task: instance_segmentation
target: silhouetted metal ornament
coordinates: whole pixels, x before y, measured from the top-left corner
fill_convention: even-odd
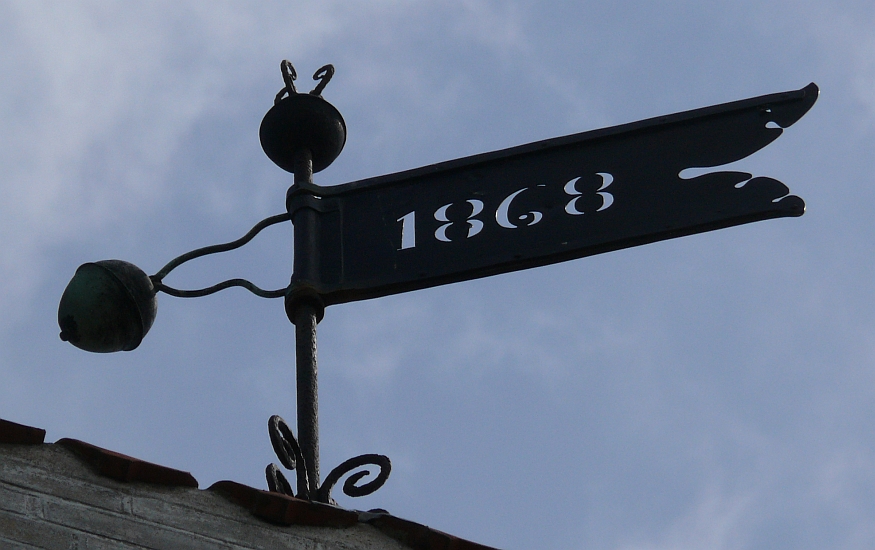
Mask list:
[[[66,288],[61,299],[58,312],[58,321],[61,329],[60,338],[83,350],[103,353],[134,350],[138,346],[153,324],[157,311],[156,291],[149,276],[135,265],[119,260],[105,260],[81,265]]]
[[[297,93],[293,83],[296,77],[294,69],[288,61],[284,61],[281,65],[286,86],[278,94],[274,105],[264,117],[259,132],[261,144],[266,155],[281,168],[289,172],[295,172],[295,159],[302,149],[307,149],[311,152],[313,172],[318,172],[329,166],[341,153],[346,141],[346,125],[339,111],[332,105],[321,97],[321,92],[335,71],[332,65],[327,65],[319,69],[314,75],[314,80],[321,80],[316,88],[308,94]]]
[[[391,461],[387,456],[376,454],[365,454],[348,459],[333,469],[328,475],[323,483],[312,491],[309,486],[309,472],[300,447],[292,431],[280,416],[274,415],[269,419],[268,426],[271,443],[281,463],[290,470],[304,471],[299,475],[298,494],[294,493],[292,486],[276,464],[270,464],[266,467],[265,472],[269,491],[303,499],[337,505],[331,495],[332,489],[343,477],[349,475],[342,487],[343,491],[347,496],[356,497],[366,496],[375,492],[385,484],[391,472]],[[371,470],[354,470],[374,465],[380,469],[372,479],[364,484],[358,484],[365,478],[372,475]]]
[[[542,141],[330,187],[315,185],[312,174],[328,167],[339,155],[346,142],[346,125],[338,110],[320,96],[335,71],[332,65],[324,65],[312,76],[318,83],[310,93],[301,94],[295,89],[296,71],[286,59],[280,63],[284,84],[260,126],[260,140],[267,157],[295,177],[286,195],[286,212],[263,219],[238,240],[196,249],[176,257],[151,277],[127,261],[111,260],[81,265],[63,294],[59,308],[61,338],[88,352],[109,352],[136,349],[152,325],[157,311],[156,291],[179,297],[201,297],[232,287],[241,287],[263,298],[285,298],[286,313],[295,326],[298,439],[279,415],[269,419],[270,440],[282,465],[296,473],[297,495],[277,464],[269,464],[265,470],[269,491],[332,504],[331,490],[344,478],[343,492],[352,498],[371,494],[385,484],[392,467],[385,455],[367,454],[351,458],[333,469],[320,485],[316,345],[316,326],[328,305],[374,298],[551,264],[658,241],[779,217],[802,216],[806,203],[776,179],[722,168],[769,145],[815,104],[820,90],[814,83],[802,88]],[[189,260],[240,248],[269,226],[290,222],[294,225],[294,267],[287,287],[268,291],[245,279],[233,278],[201,289],[182,290],[163,283],[170,272]]]

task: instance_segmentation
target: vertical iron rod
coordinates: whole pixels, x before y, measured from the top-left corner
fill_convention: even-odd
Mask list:
[[[320,485],[319,464],[317,357],[316,326],[318,322],[316,309],[304,301],[296,306],[292,321],[295,325],[296,341],[296,367],[297,419],[299,443],[307,469],[298,469],[298,492],[307,485],[311,498],[315,496]],[[310,220],[316,213],[308,209],[304,209],[295,216],[302,216],[300,223],[296,224],[295,271],[304,271],[295,275],[306,277],[310,274],[306,266],[312,263],[312,242],[314,235],[304,234],[310,232]],[[312,156],[308,148],[298,152],[295,162],[294,180],[296,185],[312,184]],[[307,245],[298,247],[296,243],[307,241]],[[304,470],[307,474],[307,483],[304,482]],[[300,259],[298,255],[307,256]]]
[[[297,417],[299,443],[306,466],[308,477],[309,493],[313,499],[319,486],[318,411],[317,361],[317,344],[316,333],[317,317],[314,308],[308,304],[302,304],[297,309],[295,315],[296,350]],[[303,469],[298,469],[298,488],[303,486]]]

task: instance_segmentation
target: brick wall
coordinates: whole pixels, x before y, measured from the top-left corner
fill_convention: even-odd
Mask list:
[[[409,548],[383,534],[375,527],[359,522],[343,527],[322,527],[303,525],[282,526],[269,523],[254,516],[243,507],[220,495],[217,491],[137,482],[126,483],[98,475],[71,450],[60,445],[6,445],[0,445],[0,546],[3,550],[23,548],[76,549],[116,549],[139,548],[174,549],[248,549],[252,548],[325,550],[334,549],[396,549]]]

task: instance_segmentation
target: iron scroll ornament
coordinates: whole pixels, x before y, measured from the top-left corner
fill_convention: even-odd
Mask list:
[[[345,494],[351,497],[359,497],[368,495],[376,491],[384,485],[391,472],[391,463],[387,455],[367,454],[348,459],[332,470],[313,495],[309,488],[309,473],[299,445],[292,431],[281,417],[274,415],[268,420],[268,429],[272,446],[282,465],[289,470],[303,470],[303,474],[298,476],[299,483],[297,495],[276,464],[267,465],[265,472],[269,491],[308,500],[336,504],[331,497],[331,491],[344,475],[352,473],[347,479],[342,487]],[[374,479],[362,485],[356,484],[370,474],[370,470],[352,471],[370,465],[379,467],[379,472]]]

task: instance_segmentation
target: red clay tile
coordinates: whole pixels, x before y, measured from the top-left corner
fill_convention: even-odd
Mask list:
[[[358,514],[347,510],[321,503],[308,501],[280,494],[257,489],[231,481],[219,481],[207,489],[213,491],[242,506],[258,517],[273,523],[283,525],[300,525],[338,527],[346,527],[358,523]]]
[[[1,419],[0,420],[0,443],[17,444],[40,444],[44,443],[46,431],[42,429],[19,424]]]
[[[74,452],[88,464],[100,475],[124,482],[141,482],[171,486],[198,487],[198,483],[190,473],[162,466],[144,461],[73,439],[64,438],[55,443]]]
[[[325,527],[349,527],[359,522],[368,523],[390,537],[416,550],[496,550],[493,548],[467,541],[414,522],[398,518],[378,510],[371,512],[355,512],[329,505],[300,499],[257,489],[231,481],[219,481],[208,489],[243,507],[259,518],[280,525],[301,525]],[[73,439],[64,438],[55,443],[72,451],[100,475],[124,482],[137,482],[198,488],[198,483],[190,473],[147,462]],[[45,430],[18,424],[0,419],[0,444],[44,444]]]

